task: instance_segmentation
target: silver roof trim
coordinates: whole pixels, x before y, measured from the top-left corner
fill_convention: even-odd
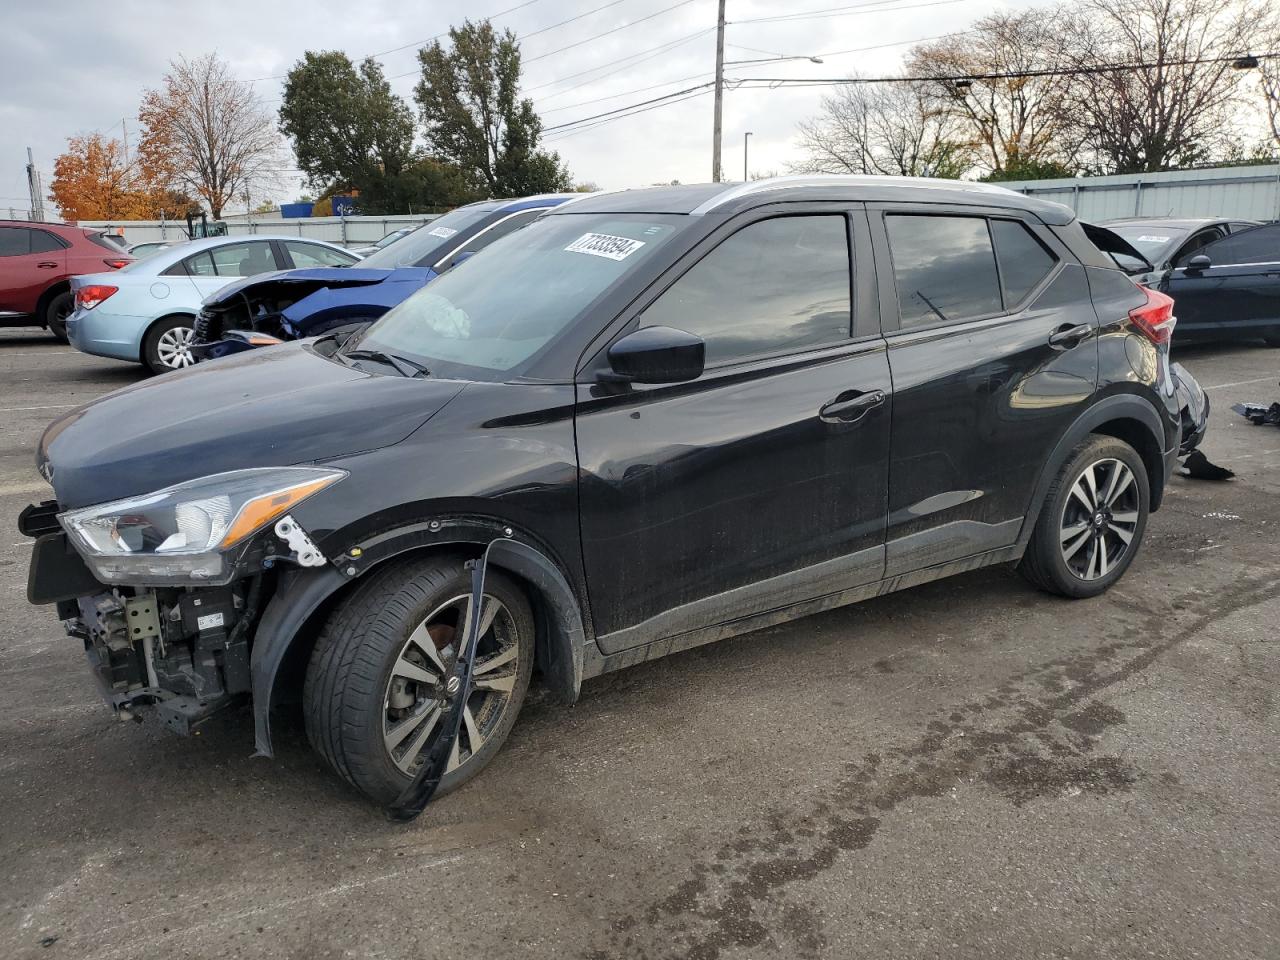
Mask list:
[[[888,183],[896,187],[963,190],[978,193],[988,193],[1022,196],[1015,191],[991,184],[933,178],[923,178],[880,175],[793,175],[759,180],[738,184],[705,201],[690,212],[693,216],[703,215],[739,197],[776,190],[820,186],[870,186]]]

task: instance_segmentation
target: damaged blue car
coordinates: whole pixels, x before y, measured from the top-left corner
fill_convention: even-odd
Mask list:
[[[457,208],[348,268],[315,267],[260,274],[233,282],[206,299],[196,320],[191,352],[196,361],[214,359],[266,345],[326,334],[349,335],[373,322],[435,278],[498,239],[521,228],[550,209],[584,194],[548,194],[512,200],[483,201]]]

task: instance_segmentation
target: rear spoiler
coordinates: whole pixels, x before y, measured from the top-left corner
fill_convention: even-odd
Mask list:
[[[1130,274],[1138,274],[1152,271],[1155,267],[1138,250],[1116,233],[1103,227],[1082,222],[1080,223],[1088,239],[1101,251],[1109,255],[1119,268]],[[1144,266],[1137,269],[1123,266],[1116,258],[1118,254],[1137,261]]]

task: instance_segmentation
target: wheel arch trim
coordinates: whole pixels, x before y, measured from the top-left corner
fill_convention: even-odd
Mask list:
[[[299,641],[308,622],[340,591],[393,560],[415,552],[482,548],[491,540],[504,536],[508,527],[470,519],[464,523],[443,521],[416,524],[370,538],[371,551],[358,546],[359,566],[339,558],[339,565],[290,572],[269,601],[255,632],[251,658],[251,681],[256,755],[273,757],[269,714],[279,691],[276,683],[282,666]],[[547,683],[562,701],[575,703],[582,685],[587,632],[581,605],[563,570],[545,551],[519,538],[495,544],[489,558],[490,564],[521,579],[537,596],[536,612],[543,641],[534,653]]]

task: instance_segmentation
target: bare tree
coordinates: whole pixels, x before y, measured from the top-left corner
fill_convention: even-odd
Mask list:
[[[1270,136],[1269,149],[1273,151],[1280,147],[1280,58],[1260,58],[1259,91],[1261,95],[1263,115],[1266,119]],[[1273,11],[1263,29],[1258,31],[1264,38],[1260,45],[1268,52],[1280,51],[1280,12]]]
[[[949,112],[938,108],[921,85],[907,83],[850,84],[823,98],[821,115],[799,123],[799,145],[807,157],[791,168],[793,172],[875,174],[958,178],[973,165],[973,152]]]
[[[906,66],[911,75],[933,78],[924,87],[933,105],[962,123],[977,151],[977,165],[989,175],[1008,178],[1027,173],[1041,175],[1055,167],[1068,168],[1075,154],[1062,106],[1069,79],[1057,73],[1029,77],[977,79],[958,85],[953,78],[1057,70],[1066,60],[1063,36],[1054,14],[1043,10],[1029,10],[1013,13],[996,13],[978,19],[967,32],[912,48]]]
[[[1220,0],[1079,0],[1064,31],[1076,70],[1091,71],[1108,64],[1142,64],[1141,69],[1077,72],[1072,79],[1066,110],[1094,168],[1107,173],[1160,171],[1209,161],[1230,151],[1242,97],[1241,72],[1233,70],[1229,58],[1246,53],[1265,10],[1249,0],[1224,3]]]
[[[140,149],[147,163],[166,172],[172,182],[204,200],[214,218],[218,218],[227,204],[250,193],[257,199],[266,195],[279,183],[272,167],[279,155],[280,140],[273,119],[249,84],[235,79],[226,62],[211,54],[190,61],[182,58],[172,63],[161,89],[146,92],[138,114],[144,128]]]

